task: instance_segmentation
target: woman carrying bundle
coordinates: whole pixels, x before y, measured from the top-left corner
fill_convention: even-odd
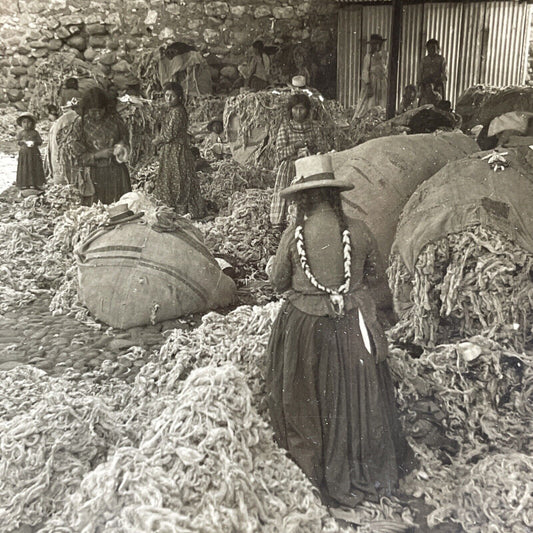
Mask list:
[[[66,150],[76,165],[72,179],[80,191],[82,202],[87,205],[97,201],[108,204],[118,201],[123,194],[131,191],[131,186],[128,168],[124,161],[127,157],[128,133],[125,124],[116,113],[112,102],[104,90],[97,87],[88,90],[84,95],[78,110],[80,116],[75,119],[69,131]]]
[[[294,161],[299,157],[328,151],[328,146],[319,124],[311,119],[311,101],[307,95],[299,93],[291,95],[287,104],[287,115],[286,119],[279,128],[276,140],[276,148],[279,165],[270,210],[270,220],[273,227],[282,230],[286,222],[287,210],[287,203],[284,197],[280,194],[282,190],[289,186],[295,175],[295,168]]]
[[[328,505],[353,507],[367,499],[375,501],[395,488],[400,476],[412,468],[412,453],[402,435],[394,400],[393,386],[386,361],[388,345],[368,288],[380,283],[384,272],[373,236],[363,221],[347,218],[342,211],[340,192],[354,188],[350,183],[334,177],[330,155],[305,157],[296,162],[297,178],[291,186],[282,191],[282,196],[294,200],[297,206],[296,222],[284,231],[275,257],[270,260],[267,269],[272,283],[279,291],[286,291],[286,299],[273,326],[267,352],[267,395],[276,439],[317,487]]]

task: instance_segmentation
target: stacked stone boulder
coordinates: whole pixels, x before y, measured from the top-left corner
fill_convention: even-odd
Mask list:
[[[245,53],[252,42],[258,38],[281,49],[287,43],[300,43],[317,51],[318,59],[335,56],[338,3],[333,0],[216,0],[46,0],[18,0],[0,8],[0,103],[14,105],[20,109],[26,109],[33,89],[38,65],[59,54],[69,54],[85,64],[88,71],[94,65],[119,87],[127,85],[138,75],[135,65],[144,51],[157,50],[160,46],[179,41],[193,46],[201,52],[209,64],[216,92],[223,92],[229,89],[238,76],[237,66],[245,60]]]

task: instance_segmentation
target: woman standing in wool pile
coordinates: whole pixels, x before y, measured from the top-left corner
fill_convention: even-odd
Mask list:
[[[165,100],[168,107],[164,116],[160,134],[151,142],[160,150],[159,159],[159,170],[155,180],[154,195],[165,204],[176,209],[179,215],[189,214],[194,218],[202,218],[206,213],[204,201],[201,194],[195,171],[195,160],[190,147],[188,132],[188,115],[183,102],[183,89],[178,83],[170,82],[164,85]]]
[[[327,152],[328,148],[327,142],[318,123],[312,120],[311,113],[311,102],[308,96],[298,92],[290,97],[287,104],[287,118],[280,126],[276,139],[276,148],[279,165],[270,210],[270,219],[272,226],[282,230],[286,222],[287,210],[287,203],[285,198],[281,195],[281,191],[289,186],[295,175],[295,167],[294,163],[297,158],[306,155]]]
[[[269,407],[277,441],[320,490],[325,503],[332,506],[354,507],[365,500],[375,501],[395,488],[400,477],[413,467],[412,452],[402,435],[394,399],[394,390],[387,363],[388,343],[376,314],[376,307],[368,289],[381,282],[384,271],[374,238],[363,221],[347,218],[342,211],[340,192],[354,188],[350,183],[334,177],[330,155],[307,157],[296,161],[297,176],[294,184],[280,192],[284,197],[295,200],[297,207],[296,222],[285,230],[275,257],[270,260],[267,271],[274,286],[285,293],[286,299],[273,326],[267,352],[267,388]]]

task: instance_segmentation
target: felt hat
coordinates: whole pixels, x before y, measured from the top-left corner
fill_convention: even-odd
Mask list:
[[[109,220],[108,224],[114,224],[125,221],[127,219],[129,219],[136,214],[129,209],[128,203],[118,203],[118,204],[110,206],[107,209],[109,217]]]
[[[297,75],[292,78],[292,86],[295,87],[302,88],[306,86],[306,80],[305,76],[301,75]]]
[[[17,125],[21,126],[22,119],[27,118],[31,119],[35,125],[37,121],[37,120],[34,115],[28,112],[23,112],[17,117],[16,121]]]
[[[286,198],[305,190],[327,187],[332,188],[337,188],[340,192],[355,188],[353,184],[346,180],[336,179],[333,170],[331,157],[328,153],[304,157],[296,160],[295,163],[296,176],[289,187],[283,189],[280,193],[281,196]]]
[[[370,39],[366,42],[370,43],[375,42],[383,42],[387,40],[388,39],[384,38],[379,34],[371,34]]]

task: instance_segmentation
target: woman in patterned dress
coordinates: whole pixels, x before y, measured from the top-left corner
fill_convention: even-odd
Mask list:
[[[196,175],[194,157],[191,151],[187,129],[188,125],[188,115],[183,103],[183,88],[177,83],[171,82],[164,85],[165,99],[168,105],[168,110],[163,121],[160,134],[151,142],[160,149],[159,162],[159,170],[155,180],[154,195],[165,204],[176,209],[179,215],[190,213],[193,218],[202,218],[205,214],[205,204],[201,194]]]
[[[73,171],[73,180],[80,191],[83,204],[90,205],[94,202],[99,201],[105,204],[109,204],[119,200],[122,195],[131,191],[131,186],[129,172],[125,163],[118,162],[114,155],[115,145],[128,145],[128,133],[124,123],[116,113],[112,111],[113,107],[108,96],[102,89],[96,87],[88,90],[83,97],[79,110],[80,116],[75,119],[68,133],[67,153],[77,167]]]
[[[276,142],[276,147],[279,165],[270,210],[270,220],[273,227],[277,229],[282,229],[286,223],[287,209],[287,202],[279,193],[290,184],[295,176],[295,168],[294,161],[299,157],[328,151],[327,143],[319,124],[311,119],[311,102],[308,96],[299,92],[289,98],[287,106],[288,115],[287,120],[282,123],[278,131]]]

